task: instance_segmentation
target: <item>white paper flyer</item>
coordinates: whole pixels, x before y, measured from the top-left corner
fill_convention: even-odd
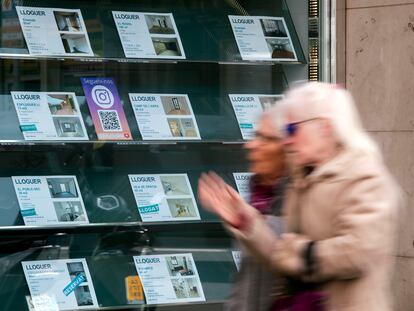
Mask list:
[[[81,224],[85,224],[89,223],[83,200],[80,191],[76,176],[12,176],[13,183],[17,196],[22,216],[26,225],[68,225],[72,223]]]
[[[25,140],[88,140],[86,129],[84,124],[75,93],[53,92],[11,92],[12,97],[19,120],[20,124],[20,128],[24,136]]]
[[[232,256],[237,269],[239,272],[241,265],[241,251],[235,250],[237,251],[232,251]]]
[[[235,180],[237,189],[242,198],[247,202],[251,201],[250,200],[250,183],[251,177],[255,174],[246,172],[247,173],[233,173],[233,176]]]
[[[92,56],[94,55],[92,50],[84,21],[80,9],[47,8],[16,6],[18,16],[29,51],[31,55],[68,56]]]
[[[22,265],[25,276],[31,295],[31,301],[36,311],[53,311],[64,310],[87,309],[94,309],[99,307],[91,277],[86,260],[83,258],[78,259],[43,260],[35,261],[23,261]]]
[[[134,256],[135,265],[143,286],[147,304],[156,304],[175,303],[190,302],[205,301],[204,293],[193,257],[191,253],[185,254],[154,255],[138,256]]]
[[[199,220],[200,216],[194,197],[193,192],[187,174],[163,174],[159,175],[128,175],[142,221],[152,221],[150,222],[166,221]]]
[[[138,12],[112,11],[113,15],[118,32],[126,58],[151,58],[174,59],[185,59],[185,55],[181,40],[174,19],[173,14],[169,13],[146,13]]]
[[[253,139],[259,124],[258,125],[259,118],[263,111],[270,108],[283,98],[283,95],[269,95],[247,94],[228,94],[233,107],[239,126],[243,139],[247,140],[249,139]]]
[[[31,295],[25,295],[27,305],[28,309],[28,311],[36,311],[35,309]]]
[[[198,127],[188,95],[184,94],[147,94],[129,93],[130,99],[138,125],[143,140],[197,140],[201,139]]]
[[[290,34],[283,17],[253,16],[238,16],[230,15],[229,18],[241,56],[243,60],[261,60],[284,61],[296,61],[297,57],[291,38]]]

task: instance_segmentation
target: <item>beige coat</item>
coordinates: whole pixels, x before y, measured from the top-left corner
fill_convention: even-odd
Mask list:
[[[295,180],[288,191],[284,208],[287,231],[292,233],[280,238],[276,237],[265,225],[260,215],[251,209],[249,210],[251,222],[246,229],[242,231],[231,229],[234,234],[249,250],[252,254],[279,273],[303,278],[305,269],[303,257],[304,246],[311,240],[316,241],[315,248],[316,270],[309,279],[325,282],[322,289],[328,294],[328,311],[392,311],[390,295],[391,291],[389,282],[392,275],[392,253],[394,249],[398,211],[401,202],[398,189],[383,164],[363,154],[352,152],[343,152],[337,157],[314,171],[305,178]]]

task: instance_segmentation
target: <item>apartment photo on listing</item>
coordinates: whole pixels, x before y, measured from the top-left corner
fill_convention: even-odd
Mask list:
[[[171,277],[182,276],[188,276],[193,275],[195,274],[193,264],[191,258],[184,255],[175,255],[173,256],[167,256],[165,257],[168,269],[169,272]]]
[[[160,56],[182,56],[181,50],[177,39],[178,38],[152,37],[152,41],[156,54]]]
[[[78,32],[85,31],[82,29],[82,25],[78,12],[53,11],[58,28],[59,31],[72,32]]]
[[[47,94],[47,100],[50,111],[52,115],[74,115],[78,114],[78,112],[75,105],[75,101],[72,94]]]
[[[286,30],[282,19],[260,19],[261,26],[265,37],[272,37],[287,38],[288,36],[287,32]]]
[[[60,202],[53,202],[54,207],[58,221],[63,222],[83,222],[87,220],[82,205],[80,201],[68,201],[64,202],[58,201]]]
[[[156,34],[171,35],[175,34],[175,32],[171,17],[168,15],[145,15],[145,19],[148,27],[149,32],[152,34]]]
[[[270,38],[266,38],[266,42],[269,50],[271,54],[271,58],[274,59],[279,59],[294,60],[296,59],[293,47],[289,39]]]
[[[161,101],[166,115],[189,115],[191,114],[187,100],[186,96],[161,96]]]
[[[194,205],[193,200],[192,198],[178,199],[168,199],[167,197],[167,201],[172,217],[175,218],[194,218],[198,217],[196,210],[196,208]]]
[[[166,176],[160,176],[160,178],[163,188],[164,192],[167,196],[170,196],[191,195],[191,192],[187,183],[187,179],[182,175],[170,175]]]
[[[65,34],[60,34],[63,45],[66,53],[75,54],[89,54],[90,50],[88,42],[85,35],[83,34],[69,34],[63,33]]]
[[[58,136],[63,138],[64,137],[85,137],[85,134],[80,119],[77,117],[53,117],[53,120],[56,131]]]
[[[196,298],[201,297],[199,286],[198,278],[179,278],[175,279],[172,279],[173,288],[177,298],[181,299],[188,298]]]
[[[281,96],[259,96],[259,101],[263,110],[265,110],[269,109],[275,105],[279,101],[284,97]]]
[[[76,198],[78,197],[78,193],[76,185],[75,178],[73,177],[51,177],[46,179],[51,196],[53,199],[60,198]]]

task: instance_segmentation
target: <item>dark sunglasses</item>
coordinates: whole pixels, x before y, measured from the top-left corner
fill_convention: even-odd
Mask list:
[[[290,137],[295,135],[296,134],[300,124],[304,123],[318,119],[319,118],[310,118],[312,119],[308,119],[301,121],[295,122],[286,124],[285,132],[286,132],[287,137]]]

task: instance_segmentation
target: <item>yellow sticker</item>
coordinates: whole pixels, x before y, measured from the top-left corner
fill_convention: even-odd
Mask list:
[[[126,289],[127,295],[127,300],[130,301],[142,301],[144,300],[144,296],[141,282],[139,276],[129,276],[125,278]]]

